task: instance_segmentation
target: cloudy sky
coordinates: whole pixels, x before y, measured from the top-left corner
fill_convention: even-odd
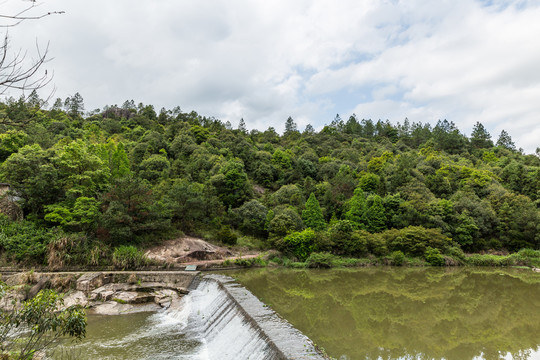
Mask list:
[[[331,122],[338,112],[344,120],[354,113],[360,118],[387,119],[395,123],[407,117],[411,121],[435,124],[438,119],[452,120],[468,136],[476,120],[482,122],[496,140],[502,128],[509,132],[517,146],[532,154],[540,142],[540,1],[468,0],[430,1],[404,0],[275,0],[271,1],[239,0],[189,1],[173,0],[147,1],[107,0],[80,1],[68,0],[37,0],[41,4],[32,14],[60,10],[66,13],[35,21],[27,21],[9,30],[13,48],[35,49],[36,40],[42,47],[50,40],[50,55],[55,58],[47,64],[48,72],[54,71],[55,98],[81,92],[87,111],[109,104],[121,104],[128,99],[170,109],[178,105],[183,109],[229,121],[235,126],[242,117],[250,128],[265,129],[270,125],[281,131],[287,116],[293,116],[302,131],[308,122],[318,129]],[[10,13],[30,3],[20,0],[0,0],[0,13]]]

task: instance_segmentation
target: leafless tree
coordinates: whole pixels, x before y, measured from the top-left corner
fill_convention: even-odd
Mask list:
[[[30,91],[42,88],[50,82],[52,78],[52,74],[48,74],[47,70],[42,69],[43,64],[48,61],[48,54],[49,44],[47,44],[44,49],[40,49],[36,41],[37,57],[28,61],[27,57],[28,55],[27,51],[20,50],[11,52],[9,37],[8,32],[9,28],[17,26],[25,21],[38,20],[51,15],[64,13],[63,11],[45,12],[35,16],[31,14],[38,5],[35,0],[30,0],[30,4],[25,5],[23,9],[13,14],[0,14],[0,27],[5,28],[5,33],[3,37],[3,41],[0,46],[0,95],[5,94],[8,90],[12,89],[24,91]]]

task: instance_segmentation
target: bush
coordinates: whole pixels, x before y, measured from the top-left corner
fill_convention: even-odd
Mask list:
[[[368,236],[367,235],[366,241],[367,239],[367,248],[370,253],[375,255],[378,256],[383,256],[387,254],[388,254],[388,248],[385,240],[382,236],[381,234],[372,234]]]
[[[417,256],[423,256],[428,247],[440,249],[443,249],[451,243],[451,239],[441,233],[441,229],[430,229],[419,226],[411,226],[398,230],[394,229],[388,230],[382,233],[381,234],[387,245],[390,250],[399,250],[406,254]]]
[[[223,243],[229,245],[235,245],[237,241],[237,236],[231,229],[229,225],[226,225],[221,227],[217,234],[217,239]]]
[[[394,251],[391,255],[391,260],[393,265],[399,266],[403,265],[405,258],[405,256],[403,252],[398,250],[399,251]]]
[[[333,267],[336,260],[336,256],[333,255],[325,252],[326,253],[313,253],[307,258],[306,263],[307,267],[312,268],[329,268]]]
[[[115,267],[123,269],[143,266],[147,264],[148,260],[142,251],[131,245],[129,246],[124,245],[114,249],[113,256],[113,264]]]
[[[371,234],[363,230],[355,230],[354,223],[348,220],[340,220],[331,225],[327,232],[329,238],[332,242],[333,247],[332,249],[335,254],[341,255],[360,256],[365,255],[368,249],[368,244]]]
[[[312,252],[314,247],[315,232],[309,228],[300,232],[294,232],[286,236],[283,240],[278,242],[279,248],[278,249],[284,252],[288,252],[294,254],[300,261],[305,261]]]
[[[85,309],[80,305],[73,305],[61,311],[57,310],[64,304],[63,297],[52,290],[42,290],[33,298],[25,301],[21,306],[9,311],[1,308],[0,313],[2,320],[2,330],[0,334],[0,342],[2,346],[0,353],[0,359],[34,359],[36,354],[56,346],[62,338],[69,337],[80,340],[85,336],[87,323]],[[6,301],[5,295],[8,288],[0,282],[0,300]]]
[[[444,266],[445,264],[445,260],[443,256],[441,255],[440,250],[435,248],[429,247],[427,247],[424,256],[426,260],[430,265],[435,266]]]
[[[10,220],[4,215],[0,213],[0,248],[7,255],[8,259],[13,259],[20,262],[28,264],[44,264],[46,261],[47,246],[52,240],[57,238],[59,234],[53,230],[45,229],[40,228],[33,223],[25,220],[18,222],[14,222]]]
[[[483,254],[475,254],[466,258],[466,260],[469,265],[480,266],[503,266],[510,265],[510,257],[501,255]]]

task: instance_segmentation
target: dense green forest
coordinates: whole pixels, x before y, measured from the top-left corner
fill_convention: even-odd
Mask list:
[[[23,99],[11,99],[0,104],[0,182],[10,184],[10,190],[2,200],[2,208],[9,216],[1,216],[0,247],[3,263],[79,265],[101,265],[109,263],[115,250],[130,245],[142,248],[182,233],[196,235],[227,244],[249,244],[265,248],[274,248],[303,261],[313,252],[327,252],[343,256],[383,256],[398,252],[413,256],[436,256],[493,249],[513,252],[523,248],[540,248],[540,156],[523,154],[504,130],[495,142],[483,125],[477,122],[470,136],[465,135],[451,122],[445,120],[430,124],[365,120],[352,115],[346,120],[337,116],[318,133],[310,124],[301,132],[292,118],[285,119],[285,132],[281,135],[272,128],[248,131],[242,119],[236,129],[229,123],[176,108],[157,112],[152,105],[136,104],[130,101],[85,114],[83,99],[78,93],[64,100],[59,99],[47,110],[37,93]]]

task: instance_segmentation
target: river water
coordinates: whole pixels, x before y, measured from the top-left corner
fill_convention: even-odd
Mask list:
[[[321,270],[253,269],[226,273],[232,276],[326,351],[329,355],[338,359],[523,359],[540,359],[540,275],[524,269],[428,268],[394,268],[393,267]],[[89,316],[88,335],[82,343],[66,346],[72,351],[69,357],[58,350],[54,358],[60,359],[240,359],[258,357],[261,345],[251,341],[240,325],[230,326],[219,329],[205,330],[209,309],[223,307],[213,288],[203,288],[185,297],[184,309],[172,312],[144,313],[116,316]],[[247,346],[254,347],[242,355],[236,357],[233,353]],[[236,315],[232,314],[220,323],[234,322]]]
[[[528,269],[443,268],[383,268],[316,270],[260,269],[238,272],[231,275],[320,346],[324,347],[330,356],[341,359],[540,359],[540,275]]]

